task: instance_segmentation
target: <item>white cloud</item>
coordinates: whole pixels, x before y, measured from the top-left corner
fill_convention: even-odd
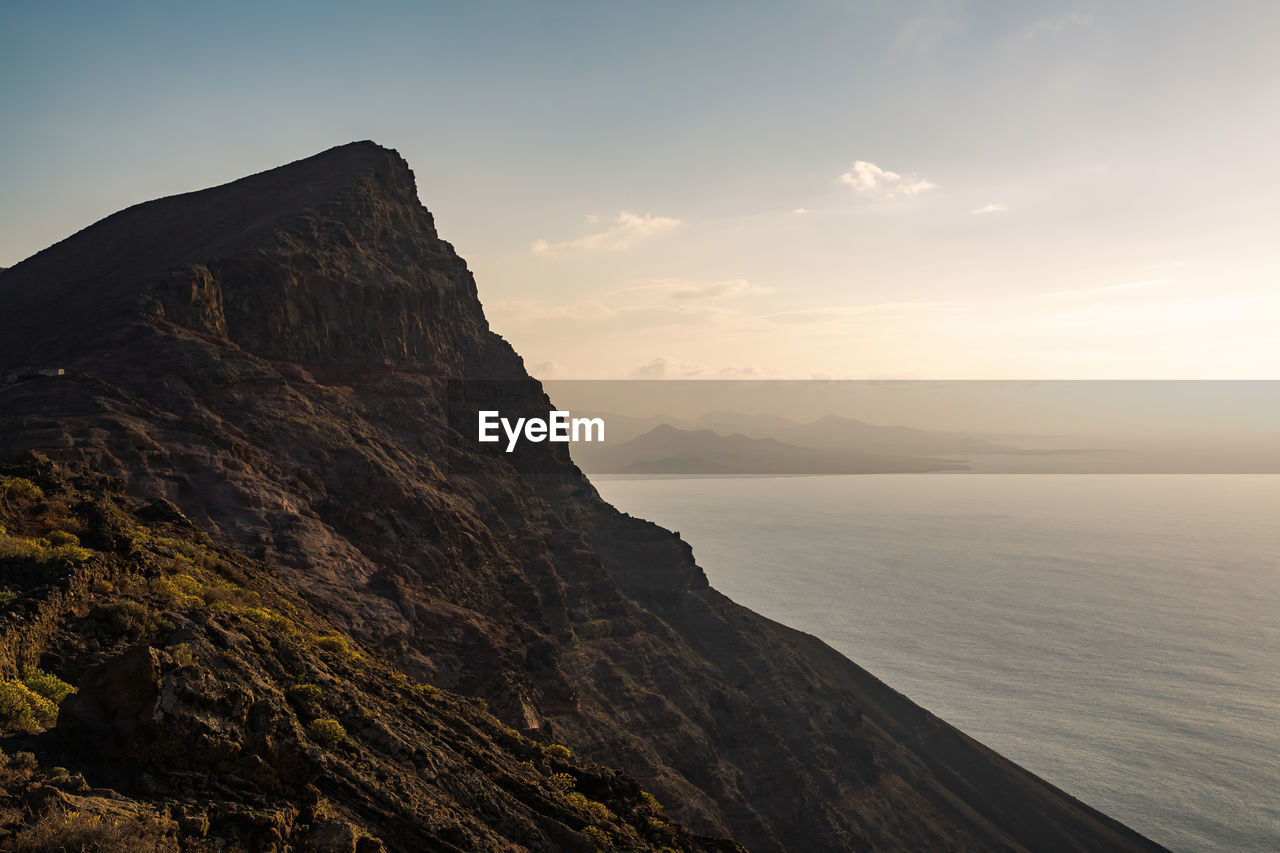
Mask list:
[[[885,170],[873,163],[857,159],[852,165],[849,171],[840,176],[840,180],[861,194],[876,198],[885,199],[907,196],[913,196],[935,188],[935,184],[920,177],[914,173],[904,176],[898,173]]]
[[[943,300],[942,301],[892,302],[845,306],[835,306],[827,308],[799,309],[770,314],[764,319],[777,324],[799,324],[839,322],[869,315],[898,314],[913,312],[927,312],[936,309],[955,305],[955,301]]]
[[[627,211],[620,212],[611,228],[573,240],[557,243],[551,243],[543,239],[536,240],[530,248],[533,253],[546,256],[552,256],[565,252],[595,250],[618,251],[626,248],[635,240],[647,238],[671,229],[680,224],[680,220],[675,218],[640,215]]]
[[[806,209],[801,207],[802,208],[797,208],[792,211],[793,214],[798,215],[804,215],[810,212]]]
[[[767,293],[769,289],[752,285],[745,278],[706,283],[698,283],[676,280],[659,281],[615,291],[619,295],[651,294],[662,295],[677,300],[696,300],[729,298],[751,293]]]
[[[558,361],[550,360],[528,366],[528,371],[531,375],[539,379],[548,379],[563,375],[564,371],[562,366]]]
[[[632,378],[653,379],[694,378],[705,372],[705,367],[699,364],[688,362],[665,356],[661,356],[634,369],[629,374]]]
[[[897,49],[923,55],[932,53],[948,32],[956,28],[957,24],[952,20],[935,15],[920,15],[909,20],[893,44]]]
[[[1008,212],[1008,205],[1001,203],[992,203],[975,209],[970,211],[971,215],[983,215],[995,213]]]
[[[1090,27],[1095,20],[1092,15],[1076,12],[1052,18],[1046,18],[1037,20],[1017,31],[1010,38],[1011,42],[1018,45],[1024,45],[1040,37],[1054,35],[1069,29]]]

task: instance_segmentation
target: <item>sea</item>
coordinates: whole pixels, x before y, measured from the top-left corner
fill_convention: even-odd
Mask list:
[[[820,638],[919,704],[1043,778],[1175,851],[1280,851],[1280,475],[893,474],[801,477],[592,477],[603,497],[620,509],[680,532],[715,587],[743,605]]]

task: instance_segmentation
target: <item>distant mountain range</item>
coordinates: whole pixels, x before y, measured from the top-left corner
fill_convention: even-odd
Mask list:
[[[999,444],[965,433],[933,432],[901,426],[881,426],[830,414],[807,424],[780,416],[714,411],[689,420],[657,415],[641,418],[601,413],[606,423],[606,442],[575,445],[573,459],[588,473],[613,474],[670,474],[769,475],[902,473],[969,469],[964,460],[949,457],[983,455],[1058,455],[1080,451],[1023,449]]]
[[[855,474],[914,472],[963,469],[967,467],[949,460],[797,445],[772,438],[755,438],[739,433],[723,435],[710,429],[681,429],[668,424],[661,424],[643,434],[622,443],[580,444],[574,448],[574,458],[589,473],[636,474]]]

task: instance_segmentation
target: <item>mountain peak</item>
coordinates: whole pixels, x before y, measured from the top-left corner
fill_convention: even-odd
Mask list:
[[[20,365],[74,357],[99,346],[102,335],[131,324],[167,324],[220,338],[257,354],[300,361],[371,366],[403,364],[446,370],[458,366],[461,348],[489,334],[470,273],[449,244],[438,238],[432,217],[418,199],[414,175],[397,151],[361,140],[219,186],[138,204],[104,219],[8,270],[0,283],[0,365]]]

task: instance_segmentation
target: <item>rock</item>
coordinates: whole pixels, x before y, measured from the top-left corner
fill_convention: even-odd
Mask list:
[[[310,853],[357,853],[357,846],[361,835],[355,827],[344,821],[324,820],[313,824],[306,836],[304,849]]]
[[[76,691],[61,704],[58,725],[124,736],[131,736],[143,722],[148,721],[159,695],[159,660],[156,650],[147,645],[139,645],[89,671],[82,680]]]

